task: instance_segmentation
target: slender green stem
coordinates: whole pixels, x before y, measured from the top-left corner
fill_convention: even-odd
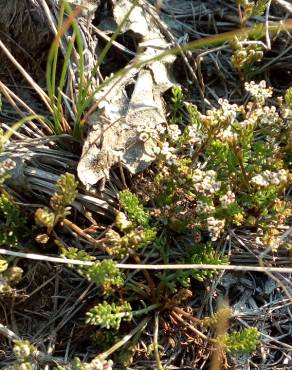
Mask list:
[[[59,50],[59,42],[58,44],[57,42],[56,47],[53,57],[52,68],[52,72],[51,76],[52,76],[51,82],[52,86],[52,91],[55,96],[56,90],[56,75],[58,58]],[[61,29],[64,15],[64,5],[62,2],[60,9],[60,11],[58,21],[58,31]]]
[[[9,140],[9,139],[15,132],[17,130],[24,124],[35,119],[41,120],[39,119],[41,119],[52,129],[53,129],[53,125],[48,119],[43,116],[34,114],[35,115],[30,115],[23,118],[17,122],[4,134],[2,139],[4,143]]]
[[[76,116],[75,123],[73,131],[73,136],[77,138],[81,138],[80,118],[83,112],[82,107],[84,106],[84,102],[86,94],[84,78],[84,47],[80,30],[76,19],[73,19],[71,26],[74,32],[74,37],[76,40],[77,47],[79,58],[79,71],[78,75],[79,79],[78,88],[78,94],[76,106],[77,110],[77,114]],[[69,15],[73,14],[72,10],[67,1],[64,1],[66,11]]]
[[[247,174],[245,170],[245,169],[242,158],[239,154],[237,149],[232,146],[231,148],[237,160],[240,167],[241,172],[242,176],[243,182],[247,189],[250,190],[249,181]]]
[[[142,309],[134,311],[129,312],[125,312],[117,313],[116,316],[121,317],[126,317],[130,315],[137,316],[144,315],[142,314],[147,314],[152,311],[162,306],[161,305],[160,303],[156,303]]]
[[[156,303],[151,305],[146,307],[146,308],[134,311],[132,311],[133,316],[138,316],[143,314],[147,314],[152,311],[162,306],[160,305],[162,304]]]
[[[61,134],[63,131],[61,124],[62,115],[61,104],[58,104],[56,97],[56,82],[57,68],[59,49],[59,42],[56,40],[54,40],[48,56],[46,74],[47,85],[48,93],[50,100],[51,107],[53,111],[54,123],[53,131],[57,134]],[[62,27],[63,20],[64,16],[64,1],[60,8],[60,15],[58,21],[58,33]]]
[[[191,42],[187,44],[172,48],[162,52],[149,58],[139,59],[139,55],[131,64],[115,73],[115,74],[102,83],[100,85],[89,97],[84,103],[82,110],[83,111],[89,106],[93,99],[94,95],[114,80],[127,74],[131,69],[136,68],[138,69],[146,65],[162,59],[170,55],[178,55],[182,52],[190,51],[211,46],[219,45],[225,42],[229,42],[236,36],[241,38],[244,34],[247,38],[257,32],[259,37],[264,34],[265,30],[259,30],[257,25],[253,27],[247,27],[199,39]],[[288,20],[283,22],[276,22],[268,27],[271,32],[278,32],[287,30],[292,28],[292,20]],[[99,101],[95,102],[83,119],[81,124],[85,122],[93,112],[97,109],[99,104],[104,98],[103,96]]]
[[[156,313],[155,316],[155,325],[154,330],[153,341],[154,353],[156,362],[157,370],[163,370],[163,366],[162,366],[159,354],[158,339],[159,320],[159,318],[158,313]]]
[[[58,52],[58,43],[54,42],[53,42],[52,46],[49,52],[46,71],[46,75],[48,94],[50,100],[50,104],[53,112],[54,123],[53,130],[55,134],[61,134],[62,132],[62,128],[60,124],[59,114],[58,113],[55,100],[55,92],[54,81],[53,74],[55,57]]]
[[[67,75],[71,56],[74,44],[74,37],[72,37],[69,43],[66,53],[60,78],[60,81],[58,89],[57,108],[58,111],[61,111],[62,107],[61,105],[62,101],[62,92],[65,85]]]
[[[121,31],[128,19],[133,10],[137,5],[138,1],[136,0],[133,3],[133,4],[129,10],[125,15],[121,23],[120,23],[111,37],[109,43],[108,41],[106,45],[102,51],[95,66],[94,67],[91,73],[91,75],[87,83],[85,89],[86,94],[92,81],[92,80],[96,73],[99,67],[103,62],[110,49],[111,48],[113,43],[117,38],[117,37]]]
[[[106,351],[101,354],[98,356],[96,357],[99,359],[104,360],[113,353],[124,345],[137,333],[144,330],[150,319],[150,317],[146,317],[128,334],[121,339],[121,340],[116,343]]]

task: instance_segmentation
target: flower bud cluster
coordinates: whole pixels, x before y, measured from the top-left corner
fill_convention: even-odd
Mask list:
[[[210,195],[220,190],[221,185],[221,181],[216,181],[217,174],[214,170],[210,170],[204,171],[200,169],[196,169],[193,174],[192,179],[194,184],[193,184],[195,191],[202,195]]]
[[[191,145],[199,145],[202,143],[203,139],[202,134],[198,131],[196,127],[192,125],[191,125],[186,128],[186,132],[188,143]]]
[[[199,200],[197,202],[195,210],[198,215],[203,214],[209,214],[214,213],[215,209],[216,208],[212,205],[210,205],[207,203]]]
[[[177,141],[181,135],[182,133],[177,124],[170,124],[167,129],[168,135],[171,141]]]
[[[262,105],[265,103],[266,99],[271,97],[272,95],[272,88],[270,87],[266,88],[266,82],[267,81],[263,80],[258,83],[258,84],[253,81],[245,83],[245,90],[250,93],[251,96],[255,99],[258,104]]]
[[[229,191],[219,199],[221,204],[222,208],[228,208],[231,204],[235,202],[235,194],[231,191],[229,189]]]
[[[21,281],[23,273],[23,271],[20,267],[16,266],[8,267],[8,263],[4,260],[0,260],[0,293],[7,294],[13,292],[13,288],[9,285],[17,284]]]
[[[164,134],[166,130],[165,126],[159,123],[153,122],[155,121],[149,121],[151,122],[141,123],[137,128],[137,132],[141,135],[138,137],[142,138],[144,133],[145,137],[147,136],[150,137],[154,139],[158,139]],[[145,141],[147,140],[143,140],[141,141]]]
[[[221,233],[224,229],[225,224],[225,220],[223,218],[222,220],[216,219],[214,217],[211,217],[207,218],[207,228],[210,234],[211,238],[212,241],[216,241],[219,237]]]
[[[221,140],[219,141],[230,143],[230,144],[235,143],[238,141],[238,135],[231,127],[227,127],[226,129],[220,132],[219,131],[218,138]]]
[[[162,145],[162,147],[160,149],[160,153],[169,164],[173,164],[175,161],[177,157],[176,154],[176,150],[175,148],[170,146],[168,142],[164,142]]]
[[[36,348],[28,341],[16,341],[14,347],[13,346],[13,351],[15,355],[19,361],[24,361],[29,359],[33,354],[36,350]]]
[[[9,159],[3,160],[5,161],[0,162],[0,184],[3,184],[6,179],[10,177],[9,171],[13,170],[16,166],[16,162],[11,159],[7,158]]]
[[[275,106],[271,106],[271,107],[266,106],[256,110],[258,117],[258,123],[259,127],[270,127],[268,128],[274,127],[278,130],[279,128],[283,127],[284,123],[284,122],[277,111]]]
[[[203,124],[207,129],[207,130],[215,127],[222,128],[228,127],[229,125],[233,124],[236,118],[238,107],[236,104],[231,104],[225,99],[219,99],[217,103],[221,106],[218,109],[214,108],[212,110],[208,110],[206,115],[200,114],[200,118]]]
[[[91,362],[87,363],[82,362],[79,358],[75,358],[73,361],[73,368],[77,370],[112,370],[113,368],[113,362],[110,360],[103,360],[102,358],[96,357]]]
[[[254,185],[261,187],[266,188],[271,185],[277,185],[284,184],[287,182],[288,178],[288,171],[284,169],[282,169],[277,172],[273,172],[269,170],[266,170],[259,174],[255,176],[251,179],[251,183]]]
[[[234,52],[233,56],[232,57],[232,62],[236,69],[239,71],[246,69],[252,65],[253,64],[262,60],[263,56],[263,52],[260,45],[256,44],[243,45],[242,43],[238,43],[238,47]]]

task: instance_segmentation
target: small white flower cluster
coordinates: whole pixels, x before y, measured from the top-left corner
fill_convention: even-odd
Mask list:
[[[1,163],[1,167],[2,167],[6,170],[8,171],[14,169],[16,166],[16,162],[13,160],[9,158],[7,159]]]
[[[204,171],[200,169],[196,169],[193,174],[192,179],[194,183],[194,187],[197,192],[204,195],[209,195],[213,194],[217,191],[220,190],[221,185],[221,181],[216,181],[217,175],[216,171],[210,170]]]
[[[14,346],[13,351],[15,355],[19,360],[23,360],[26,359],[33,354],[34,350],[35,350],[33,346],[27,341],[22,341],[24,342],[18,341]]]
[[[238,105],[236,104],[230,104],[227,99],[223,99],[221,97],[218,101],[218,103],[221,107],[221,117],[220,117],[222,121],[225,121],[231,124],[233,123],[236,117],[238,110]]]
[[[271,97],[273,92],[271,87],[266,88],[266,82],[267,81],[263,80],[258,84],[253,81],[245,83],[245,90],[250,93],[250,95],[256,99],[256,101],[262,105],[264,104],[266,99],[270,97]]]
[[[8,173],[6,172],[9,171],[13,170],[16,166],[16,162],[9,158],[0,163],[0,177],[3,176],[4,176]]]
[[[268,128],[277,132],[282,129],[285,123],[285,127],[292,125],[292,110],[285,107],[280,115],[275,106],[265,106],[266,99],[271,97],[273,92],[272,88],[266,86],[266,81],[262,81],[258,83],[253,81],[245,83],[245,89],[254,98],[253,101],[248,102],[246,106],[241,106],[229,103],[227,99],[218,99],[219,108],[214,108],[207,111],[206,115],[200,114],[200,119],[207,132],[214,132],[213,128],[217,129],[216,137],[223,142],[237,142],[239,138],[239,134],[236,129],[236,125],[240,129],[259,126],[261,128]],[[196,132],[195,127],[193,133],[191,133],[191,128],[187,128],[194,137],[193,139],[195,143],[202,141],[203,138]]]
[[[195,210],[198,215],[201,214],[210,214],[214,212],[215,211],[215,207],[206,203],[207,202],[199,201],[198,201],[196,205]]]
[[[201,134],[198,131],[195,126],[191,125],[190,124],[187,128],[187,131],[188,141],[190,145],[194,145],[196,144],[198,145],[202,143],[203,138]]]
[[[219,199],[222,207],[224,208],[228,208],[228,206],[235,202],[235,194],[231,191],[230,190],[225,194]]]
[[[113,362],[110,360],[102,360],[98,358],[94,358],[90,363],[82,363],[82,369],[85,370],[112,370],[113,368]]]
[[[176,158],[177,158],[176,153],[175,155],[176,150],[175,148],[170,146],[168,142],[164,142],[162,145],[162,147],[160,149],[160,153],[165,159],[168,164],[171,165],[175,164]]]
[[[207,218],[207,227],[210,234],[211,238],[212,241],[216,241],[219,238],[220,234],[223,230],[225,225],[225,221],[223,218],[222,220],[216,219],[214,217],[211,217]]]
[[[177,141],[181,135],[182,133],[177,124],[173,124],[169,125],[167,129],[168,133],[169,136],[172,141]]]
[[[283,169],[282,169],[277,172],[273,172],[268,170],[263,171],[262,173],[255,176],[251,179],[251,183],[260,187],[266,188],[267,187],[271,185],[279,185],[287,182],[288,178],[288,171]]]
[[[17,367],[10,369],[13,370],[35,370],[37,369],[37,365],[35,364],[30,363],[32,362],[23,362],[23,363],[15,365],[16,367],[17,365]],[[8,369],[10,370],[9,367]]]
[[[153,122],[155,121],[149,121],[151,122],[147,122],[147,124],[142,123],[137,127],[137,131],[139,135],[139,139],[144,142],[148,140],[150,137],[154,139],[158,139],[164,134],[166,129],[165,126],[159,123]]]
[[[218,103],[221,107],[219,109],[213,108],[212,110],[208,110],[206,115],[201,114],[200,117],[201,121],[203,122],[206,127],[222,127],[226,127],[231,124],[235,121],[238,109],[238,106],[235,104],[231,104],[225,99],[220,99],[219,98]]]
[[[289,120],[287,121],[291,121],[292,119],[292,110],[290,108],[284,107],[283,109],[282,107],[281,114],[283,118]]]
[[[234,143],[238,141],[238,134],[232,130],[232,129],[229,125],[229,127],[222,131],[218,134],[218,138],[223,142],[227,142],[231,143],[232,142]]]
[[[274,126],[279,128],[283,125],[283,121],[277,112],[275,106],[267,107],[269,106],[265,106],[260,109],[257,109],[258,121],[260,126]]]

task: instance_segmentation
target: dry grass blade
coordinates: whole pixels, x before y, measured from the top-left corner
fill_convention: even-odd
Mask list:
[[[292,273],[292,267],[273,267],[251,266],[229,265],[200,264],[165,264],[161,265],[159,264],[155,265],[151,264],[131,264],[117,263],[117,267],[123,269],[130,269],[153,270],[186,270],[190,269],[209,270],[237,271],[254,272],[260,272],[265,273],[270,272],[288,273]],[[71,264],[75,265],[86,266],[91,266],[95,264],[93,262],[89,262],[71,259],[67,259],[36,254],[16,252],[3,249],[0,249],[0,254],[13,256],[28,259],[45,261],[57,263]]]
[[[288,83],[291,67],[290,48],[292,20],[286,18],[292,9],[287,0],[249,1],[248,6],[266,5],[260,15],[248,18],[244,2],[213,1],[175,0],[169,1],[139,0],[131,17],[124,17],[128,7],[137,4],[131,0],[84,0],[80,1],[34,0],[15,0],[24,11],[19,15],[12,5],[8,6],[12,24],[0,32],[3,36],[0,49],[7,63],[0,86],[3,102],[1,117],[4,141],[0,164],[6,164],[9,177],[0,186],[0,334],[1,338],[0,367],[18,366],[12,342],[28,340],[36,350],[31,363],[46,370],[59,365],[72,370],[79,356],[81,367],[110,369],[114,360],[114,368],[233,369],[259,368],[266,369],[288,368],[290,363],[291,281],[292,270],[289,245],[292,230],[285,212],[291,193],[284,182],[266,199],[261,189],[250,180],[261,171],[270,170],[275,177],[277,168],[289,179],[286,163],[286,128],[292,116],[286,117],[276,99],[276,94],[283,96],[282,108],[286,106],[284,91]],[[230,108],[226,115],[235,109],[234,128],[240,130],[243,119],[253,116],[255,105],[251,89],[244,91],[244,85],[255,76],[274,88],[274,96],[267,99],[263,114],[282,122],[275,129],[275,159],[265,147],[274,143],[260,126],[256,128],[254,140],[260,149],[251,145],[251,161],[240,138],[233,148],[231,171],[227,168],[229,159],[211,145],[217,133],[207,138],[183,136],[192,125],[201,126],[211,110],[225,117],[220,101]],[[107,151],[115,141],[109,134],[113,131],[120,139],[121,119],[129,123],[129,140],[135,125],[129,118],[133,106],[142,107],[145,101],[156,111],[152,99],[162,110],[164,133],[155,134],[137,130],[139,142],[153,137],[157,152],[156,160],[136,177],[120,153],[133,146],[127,138],[113,148],[114,158],[99,157],[93,163],[93,172],[107,174],[103,185],[82,182],[82,171],[77,170],[83,144],[89,138],[94,149]],[[254,329],[261,338],[249,354],[232,355],[222,337],[240,336],[244,328]],[[69,193],[71,185],[73,194],[66,213],[50,229],[44,224],[34,222],[37,207],[50,217],[55,209],[50,198]],[[47,89],[42,90],[46,55],[50,47],[44,40],[36,54],[23,41],[27,23],[31,33],[41,25],[53,43],[50,53],[55,53],[47,65]],[[10,221],[5,213],[7,204],[13,207],[10,215],[24,219],[24,231],[12,228],[20,242],[12,246],[3,237]],[[265,55],[242,74],[234,64],[237,48],[243,52],[250,50]],[[193,185],[195,170],[217,174],[217,179],[209,193]],[[12,284],[9,293],[2,294],[1,290],[8,272],[18,272],[23,269],[21,280]],[[218,303],[222,295],[231,303],[226,322],[220,322]],[[168,87],[162,91],[158,85],[164,74],[158,72],[154,63],[167,65]],[[13,124],[19,115],[26,120],[20,131]],[[199,204],[206,200],[210,209],[200,211]],[[148,122],[137,109],[137,121]],[[253,153],[259,153],[264,165],[258,163]],[[123,319],[118,329],[110,330],[119,319]],[[64,173],[73,181],[61,183]],[[87,5],[98,11],[85,14]],[[22,33],[16,33],[24,21]],[[96,135],[89,135],[92,125]],[[225,207],[231,198],[232,208]],[[76,136],[61,135],[65,131]],[[91,313],[94,321],[86,321]]]
[[[21,110],[19,110],[19,109],[13,100],[13,99],[18,103],[24,107],[30,115],[32,115],[37,116],[36,112],[19,97],[10,90],[5,84],[0,81],[0,88],[2,93],[17,110],[22,117],[26,117],[25,116]],[[36,133],[37,137],[44,136],[46,135],[32,122],[28,122],[31,127]],[[47,134],[52,134],[52,130],[48,126],[40,117],[39,121],[42,125],[42,129],[46,130]]]
[[[9,59],[16,67],[20,72],[23,76],[38,94],[50,112],[52,113],[52,110],[49,103],[49,99],[47,95],[43,90],[33,79],[17,61],[10,52],[1,40],[0,41],[0,47],[5,54]]]
[[[291,3],[287,2],[289,1],[283,0],[275,0],[276,4],[277,3],[290,13],[292,13],[292,7]]]

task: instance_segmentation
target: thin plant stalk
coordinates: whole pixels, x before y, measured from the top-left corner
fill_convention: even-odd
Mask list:
[[[91,72],[91,75],[86,85],[85,90],[87,96],[88,90],[89,88],[93,78],[95,75],[98,69],[103,62],[110,49],[120,33],[123,27],[127,21],[130,15],[134,9],[137,5],[138,1],[136,0],[133,3],[133,4],[129,10],[125,15],[122,21],[118,26],[115,31],[106,45],[103,49],[100,55],[96,64]],[[90,103],[90,97],[87,102]],[[83,110],[85,109],[84,107]]]
[[[7,48],[4,43],[0,40],[0,48],[5,54],[13,64],[20,72],[32,87],[38,94],[51,113],[52,109],[49,102],[49,98],[47,94],[44,91],[33,79],[25,70],[15,58]]]
[[[48,94],[50,99],[51,105],[53,111],[54,125],[54,130],[55,134],[61,134],[62,132],[62,128],[60,122],[60,115],[56,106],[55,97],[55,77],[56,71],[55,66],[55,62],[57,58],[58,52],[58,47],[59,49],[58,43],[53,42],[49,55],[47,63],[46,74],[47,84]]]
[[[149,58],[139,60],[139,56],[128,66],[118,71],[112,76],[105,81],[93,92],[89,98],[91,102],[95,94],[105,87],[111,82],[119,77],[124,77],[132,68],[140,68],[146,65],[162,59],[170,55],[179,55],[181,51],[185,52],[218,45],[232,41],[234,37],[240,38],[245,37],[249,37],[256,34],[258,38],[259,38],[265,34],[265,28],[259,29],[258,25],[251,27],[247,27],[210,36],[189,42],[190,43],[169,49]],[[292,29],[292,20],[286,20],[286,21],[269,24],[269,30],[275,33]],[[97,109],[100,103],[104,98],[104,96],[97,100],[88,111],[82,120],[81,125],[85,123],[93,112]],[[87,107],[84,105],[83,110]]]
[[[55,96],[56,86],[56,82],[57,66],[59,50],[59,44],[60,43],[56,44],[56,50],[53,57],[52,76],[52,82],[51,80],[53,93]],[[63,21],[64,13],[64,5],[62,2],[60,9],[60,13],[58,21],[58,29],[60,29],[62,25]]]
[[[31,107],[30,107],[12,91],[2,82],[0,80],[0,90],[10,103],[14,102],[13,103],[14,108],[16,103],[13,100],[13,99],[22,106],[32,115],[36,117],[38,117],[38,119],[42,126],[47,132],[47,133],[51,135],[53,133],[51,128],[37,115]],[[39,134],[44,136],[45,135],[39,128],[34,125],[34,126],[31,127]]]
[[[121,269],[146,270],[190,270],[194,269],[201,270],[219,270],[255,272],[270,273],[274,272],[281,273],[292,273],[292,267],[274,267],[247,265],[227,265],[205,264],[137,264],[117,263],[116,266]],[[68,259],[43,255],[32,253],[28,253],[18,252],[0,248],[0,254],[29,259],[34,260],[47,261],[47,262],[68,264],[84,266],[93,266],[95,262],[77,260],[73,259]],[[290,234],[292,230],[292,226],[291,229]]]
[[[35,119],[41,119],[46,122],[49,127],[53,126],[52,125],[52,123],[46,118],[42,116],[38,115],[31,115],[24,117],[20,120],[17,122],[5,132],[2,138],[2,139],[4,142],[4,143],[8,141],[13,134],[24,124]]]
[[[99,359],[104,360],[128,342],[133,336],[139,332],[141,332],[145,329],[147,325],[150,320],[150,317],[146,317],[128,334],[124,336],[121,340],[116,343],[106,351],[101,354],[98,356],[96,357]]]
[[[65,58],[62,69],[61,73],[59,86],[58,88],[57,107],[58,110],[60,111],[62,108],[62,100],[63,96],[62,94],[65,84],[68,72],[69,65],[70,63],[70,58],[73,50],[75,38],[74,35],[70,40],[68,47],[66,51]]]
[[[54,72],[53,64],[55,59],[54,59],[58,49],[59,45],[61,39],[65,33],[75,21],[75,17],[79,14],[81,10],[78,7],[75,11],[70,13],[68,17],[63,23],[56,35],[50,48],[48,56],[46,74],[48,93],[49,94],[50,108],[53,114],[54,118],[54,134],[60,134],[64,131],[61,124],[61,119],[63,124],[66,128],[70,127],[63,116],[60,115],[57,109],[55,99],[55,89],[53,84],[55,79],[56,71]],[[64,0],[64,5],[66,8],[66,3]]]
[[[79,27],[73,12],[67,1],[64,0],[65,9],[71,19],[71,26],[74,32],[73,37],[76,42],[79,59],[78,64],[79,69],[78,74],[79,79],[78,88],[78,95],[76,105],[77,110],[77,114],[75,120],[73,131],[73,136],[77,138],[81,138],[80,118],[83,112],[80,108],[84,105],[84,101],[87,93],[85,88],[84,75],[84,48],[82,39]],[[69,60],[66,67],[69,68]],[[73,50],[73,44],[72,47]]]
[[[157,311],[155,314],[155,325],[154,329],[153,340],[154,354],[156,362],[157,370],[163,370],[163,367],[160,359],[159,350],[158,339],[159,321],[159,314]]]

